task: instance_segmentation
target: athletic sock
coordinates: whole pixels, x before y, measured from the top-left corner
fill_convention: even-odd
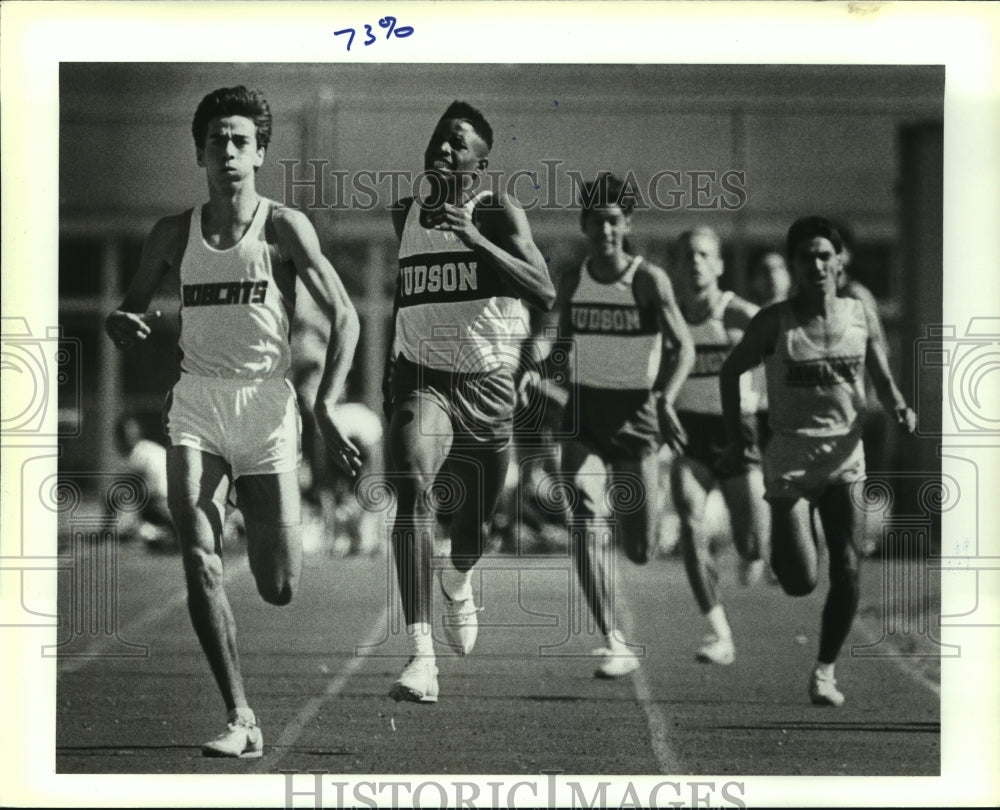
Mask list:
[[[819,661],[817,661],[814,672],[824,678],[833,678],[834,674],[834,663],[826,663]]]
[[[472,597],[471,581],[472,577],[472,568],[464,572],[457,570],[450,561],[448,565],[442,569],[441,576],[442,585],[447,596],[451,599],[457,601],[467,599]]]
[[[732,633],[722,605],[716,605],[708,611],[705,615],[708,620],[713,631],[719,640],[732,640]]]
[[[228,722],[233,723],[243,720],[247,722],[251,725],[256,725],[256,718],[254,712],[247,705],[235,708],[228,713]]]
[[[423,657],[434,657],[433,641],[431,627],[430,623],[414,623],[406,626],[406,632],[410,639],[411,651],[414,656]]]

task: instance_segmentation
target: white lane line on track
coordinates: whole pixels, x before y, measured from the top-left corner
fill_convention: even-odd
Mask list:
[[[661,774],[678,774],[685,773],[680,759],[670,744],[669,724],[654,696],[645,672],[649,660],[644,660],[641,666],[630,675],[637,699],[646,717],[653,751]],[[628,639],[635,638],[632,614],[620,589],[616,597],[616,614]]]
[[[186,606],[187,596],[186,587],[182,587],[166,600],[148,609],[135,619],[118,630],[118,637],[127,641],[141,638],[146,628],[158,624],[176,609]],[[61,656],[58,660],[58,674],[72,674],[93,663],[104,658],[104,653],[112,648],[117,639],[104,637],[94,642],[79,656]],[[225,568],[226,584],[235,578],[243,575],[250,570],[247,557],[241,557]]]
[[[298,739],[307,725],[316,715],[326,701],[339,694],[352,676],[362,665],[366,657],[354,655],[348,659],[341,670],[329,683],[323,694],[312,698],[304,704],[296,716],[282,731],[277,743],[269,744],[265,741],[265,748],[269,748],[271,753],[266,753],[254,769],[256,771],[267,771],[274,772],[291,747]],[[384,638],[389,619],[387,605],[373,624],[366,638],[359,646],[372,647]]]
[[[941,696],[940,684],[925,675],[920,669],[916,661],[922,660],[907,657],[901,654],[883,656],[882,660],[891,660],[918,684],[922,685],[937,696]],[[854,624],[871,644],[881,641],[888,649],[895,651],[895,647],[890,643],[883,640],[881,625],[876,629],[872,628],[866,620],[861,619]],[[864,660],[862,656],[858,660]]]

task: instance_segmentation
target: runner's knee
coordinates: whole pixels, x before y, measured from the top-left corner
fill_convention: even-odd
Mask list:
[[[221,558],[218,554],[201,547],[190,547],[183,550],[183,562],[188,585],[189,595],[194,592],[201,593],[209,593],[216,590],[221,589],[223,580],[223,567]]]

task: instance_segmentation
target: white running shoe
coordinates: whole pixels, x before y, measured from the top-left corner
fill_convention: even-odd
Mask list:
[[[478,636],[478,613],[480,609],[476,607],[471,591],[469,597],[464,599],[452,599],[447,593],[444,587],[441,569],[438,569],[438,581],[440,590],[444,600],[444,610],[442,614],[442,623],[447,644],[457,655],[464,656],[470,653],[474,647]]]
[[[809,696],[812,703],[818,705],[840,707],[845,703],[845,697],[836,687],[836,681],[832,674],[823,674],[815,669],[810,677],[809,690]]]
[[[202,756],[209,757],[262,758],[263,742],[262,733],[252,712],[249,719],[244,716],[238,716],[236,710],[229,712],[229,721],[226,730],[211,741],[202,746]]]
[[[412,656],[400,676],[394,683],[389,694],[394,700],[422,703],[434,703],[438,701],[438,669],[432,657]]]
[[[750,561],[739,558],[739,579],[741,584],[746,587],[754,585],[762,578],[765,567],[765,561],[761,559]]]
[[[703,645],[696,653],[696,660],[702,663],[708,663],[722,665],[729,665],[735,662],[735,648],[732,639],[721,639],[714,635],[708,635]]]
[[[603,648],[595,650],[592,654],[603,656],[603,662],[594,670],[594,677],[602,679],[612,679],[624,676],[636,670],[640,665],[640,659],[626,647],[622,645],[613,649]]]

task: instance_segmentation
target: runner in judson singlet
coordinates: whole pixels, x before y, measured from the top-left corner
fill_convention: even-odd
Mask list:
[[[167,457],[169,502],[183,557],[191,619],[228,711],[226,731],[201,748],[204,756],[261,757],[264,742],[257,717],[247,703],[236,647],[235,624],[223,584],[221,545],[226,502],[232,485],[245,520],[248,560],[260,594],[270,604],[287,605],[296,589],[302,561],[298,475],[299,426],[295,395],[285,380],[290,358],[289,333],[297,276],[331,322],[331,337],[314,411],[331,457],[352,476],[361,467],[357,451],[338,425],[334,410],[349,371],[359,331],[357,316],[336,273],[322,254],[316,235],[306,216],[257,195],[254,172],[262,165],[271,134],[271,112],[261,92],[239,87],[218,89],[201,100],[192,125],[198,165],[205,169],[210,201],[184,213],[159,219],[145,243],[140,266],[119,309],[109,315],[105,328],[120,349],[146,339],[151,330],[144,313],[165,273],[177,267],[181,286],[181,376],[168,398],[164,422],[170,442]]]
[[[606,173],[582,189],[581,227],[588,241],[588,256],[582,267],[565,271],[560,283],[560,337],[573,348],[573,376],[563,432],[561,468],[572,490],[571,548],[583,595],[602,635],[604,644],[596,652],[602,659],[594,674],[598,677],[614,679],[638,668],[640,659],[616,629],[614,602],[614,552],[620,543],[631,562],[644,564],[657,535],[658,449],[664,440],[679,448],[683,435],[672,404],[693,360],[693,348],[664,269],[626,251],[634,200],[625,195],[622,181]]]
[[[434,520],[434,502],[445,508],[451,543],[450,561],[437,572],[446,645],[459,656],[471,651],[478,635],[478,618],[470,579],[489,536],[492,517],[507,473],[515,395],[513,375],[521,340],[528,333],[522,302],[544,309],[551,308],[555,290],[522,210],[505,197],[475,191],[487,167],[493,132],[482,114],[464,102],[455,102],[443,113],[423,155],[431,192],[426,198],[402,200],[394,214],[394,225],[400,244],[392,355],[387,363],[384,389],[389,426],[389,473],[398,495],[392,542],[411,656],[389,693],[394,699],[433,704],[438,698],[438,675],[431,625],[431,535],[424,527]],[[437,482],[439,498],[431,498]]]
[[[695,345],[696,363],[674,403],[688,439],[683,453],[676,456],[671,469],[671,488],[680,523],[680,542],[688,579],[700,610],[706,618],[712,631],[695,655],[698,662],[728,665],[736,659],[731,629],[717,591],[718,574],[711,550],[707,513],[708,495],[715,486],[719,486],[728,511],[733,542],[739,556],[741,581],[748,585],[758,580],[764,567],[761,551],[765,551],[769,533],[768,512],[764,502],[757,433],[757,397],[752,370],[741,377],[741,424],[746,452],[738,467],[723,471],[717,466],[727,441],[719,391],[719,370],[758,308],[729,291],[722,291],[717,284],[724,271],[720,238],[711,228],[701,227],[683,234],[678,241],[675,277],[681,306]]]
[[[791,595],[807,595],[817,586],[817,540],[810,537],[807,517],[798,505],[806,498],[819,513],[829,554],[830,588],[822,614],[818,659],[809,680],[809,697],[814,704],[840,706],[846,698],[837,688],[833,666],[851,628],[859,600],[859,501],[851,496],[851,489],[865,474],[861,437],[861,417],[865,404],[864,375],[867,368],[882,405],[906,433],[913,434],[917,419],[892,380],[880,335],[882,331],[875,312],[854,299],[836,297],[843,242],[836,228],[826,219],[811,217],[795,221],[787,235],[787,251],[797,288],[792,298],[762,310],[749,324],[743,339],[724,364],[719,382],[729,439],[725,463],[735,463],[744,454],[745,444],[740,431],[741,415],[740,374],[764,361],[773,435],[764,455],[765,488],[772,519],[771,564],[784,590]]]

